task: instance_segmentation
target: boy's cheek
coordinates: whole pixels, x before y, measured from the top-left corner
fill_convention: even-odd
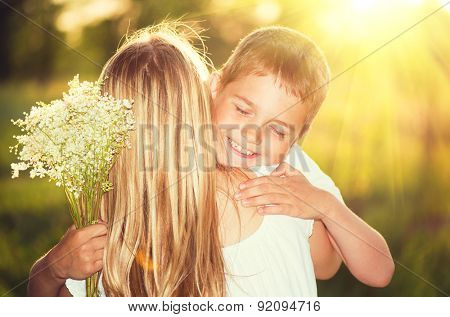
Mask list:
[[[229,113],[222,111],[219,110],[213,114],[213,120],[215,124],[219,127],[223,129],[226,129],[231,126],[237,126],[237,120],[234,116]]]
[[[233,138],[238,142],[242,142],[242,139],[241,130],[244,129],[245,125],[241,124],[235,120],[223,120],[223,121],[215,123],[218,128],[221,132],[221,134],[225,136],[229,136]],[[227,119],[229,118],[225,118],[223,119]]]
[[[282,162],[289,149],[289,145],[287,144],[281,143],[277,140],[272,140],[274,139],[269,138],[267,142],[263,145],[263,149],[265,156],[269,162],[270,163],[266,165],[271,165],[278,164]]]

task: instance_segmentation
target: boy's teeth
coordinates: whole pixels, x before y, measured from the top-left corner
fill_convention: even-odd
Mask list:
[[[253,155],[254,153],[247,150],[244,150],[241,146],[230,139],[229,138],[230,143],[232,146],[234,148],[243,154],[248,155]]]

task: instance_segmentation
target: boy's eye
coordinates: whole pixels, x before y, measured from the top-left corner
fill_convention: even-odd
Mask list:
[[[283,138],[286,134],[285,132],[274,126],[271,126],[271,129],[279,136]]]
[[[244,115],[249,115],[250,113],[240,108],[239,106],[235,105],[236,110],[240,113]]]

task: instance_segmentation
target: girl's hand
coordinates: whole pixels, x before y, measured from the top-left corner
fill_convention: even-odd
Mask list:
[[[242,204],[247,207],[258,207],[257,209],[260,214],[281,214],[306,219],[323,219],[326,215],[327,207],[327,203],[331,198],[331,194],[312,185],[302,173],[288,164],[283,162],[279,166],[270,176],[264,176],[255,178],[242,183],[239,190],[235,195],[235,200],[241,200]]]
[[[65,234],[54,248],[49,252],[48,257],[49,269],[55,279],[69,279],[82,280],[90,276],[99,271],[103,268],[103,259],[104,249],[106,242],[107,227],[105,222],[101,221],[99,223],[87,226],[79,229],[75,229],[75,225],[71,225]]]

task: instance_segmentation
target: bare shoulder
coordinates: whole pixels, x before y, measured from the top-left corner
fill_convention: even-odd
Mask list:
[[[237,243],[253,234],[258,229],[262,222],[263,217],[256,212],[256,208],[252,207],[245,207],[236,201],[233,196],[238,189],[239,184],[254,175],[249,175],[249,177],[239,173],[235,174],[232,172],[229,174],[222,174],[218,173],[216,199],[219,214],[219,218],[221,237],[223,246],[228,246]]]

